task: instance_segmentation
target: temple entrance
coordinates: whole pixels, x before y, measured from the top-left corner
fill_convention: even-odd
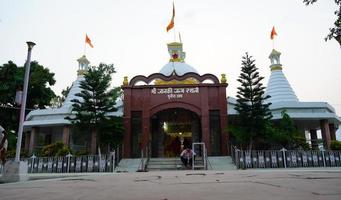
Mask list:
[[[191,111],[181,108],[172,108],[170,109],[162,110],[151,117],[151,137],[152,157],[178,157],[184,147],[192,145],[192,142],[200,142],[202,137],[201,136],[201,129],[200,120],[199,116],[195,113]]]

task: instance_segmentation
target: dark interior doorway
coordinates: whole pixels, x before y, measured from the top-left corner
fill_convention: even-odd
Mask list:
[[[202,139],[200,119],[198,115],[192,111],[181,108],[172,108],[170,109],[162,110],[151,117],[151,137],[152,157],[178,157],[180,154],[182,149],[187,146],[191,146],[193,142],[201,142]]]

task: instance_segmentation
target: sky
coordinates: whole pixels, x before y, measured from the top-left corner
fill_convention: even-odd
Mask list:
[[[337,114],[341,116],[341,50],[336,40],[325,42],[324,38],[335,20],[334,12],[337,8],[333,1],[321,0],[311,6],[305,6],[301,0],[237,0],[175,0],[175,24],[176,36],[180,31],[186,54],[186,63],[197,69],[200,74],[211,73],[219,77],[222,72],[226,74],[228,81],[227,96],[235,96],[239,84],[236,80],[240,73],[242,56],[247,52],[255,59],[261,76],[265,77],[264,82],[266,86],[270,73],[268,57],[272,49],[270,37],[271,30],[274,25],[278,34],[275,40],[275,49],[282,53],[281,60],[283,71],[300,101],[321,101],[330,103],[336,110]],[[95,48],[86,47],[86,54],[92,65],[98,65],[101,61],[108,64],[113,63],[117,71],[113,76],[113,86],[121,86],[124,76],[131,78],[137,75],[148,75],[159,71],[168,61],[169,57],[166,44],[175,40],[173,31],[166,33],[166,27],[170,20],[172,12],[172,0],[166,0],[48,0],[0,0],[0,65],[12,60],[19,65],[23,65],[27,55],[26,41],[34,41],[36,45],[32,53],[32,60],[36,60],[55,74],[56,83],[52,88],[58,94],[75,80],[78,67],[77,59],[84,54],[85,34],[89,36]]]

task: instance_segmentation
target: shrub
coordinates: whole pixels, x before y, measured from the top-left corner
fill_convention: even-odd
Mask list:
[[[68,154],[70,150],[68,147],[63,144],[63,142],[59,141],[56,142],[48,145],[47,145],[42,148],[42,156],[63,156]]]
[[[76,152],[75,151],[75,156],[89,155],[89,152],[86,150],[80,150]]]
[[[66,146],[64,146],[61,150],[60,148],[56,154],[56,156],[65,156],[69,153],[71,152],[69,148]]]
[[[331,140],[331,145],[330,146],[331,150],[341,150],[341,141],[333,140],[332,142]]]
[[[17,150],[13,149],[6,152],[6,157],[9,158],[15,158],[16,152],[16,151]],[[21,150],[21,154],[20,157],[23,158],[28,158],[29,156],[29,154],[27,150]]]

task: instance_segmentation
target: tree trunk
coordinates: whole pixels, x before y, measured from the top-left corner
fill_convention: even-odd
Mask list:
[[[253,147],[253,139],[251,137],[249,145],[249,150],[251,151]]]
[[[97,132],[96,130],[92,130],[91,135],[91,154],[95,155],[96,154],[97,146]]]

